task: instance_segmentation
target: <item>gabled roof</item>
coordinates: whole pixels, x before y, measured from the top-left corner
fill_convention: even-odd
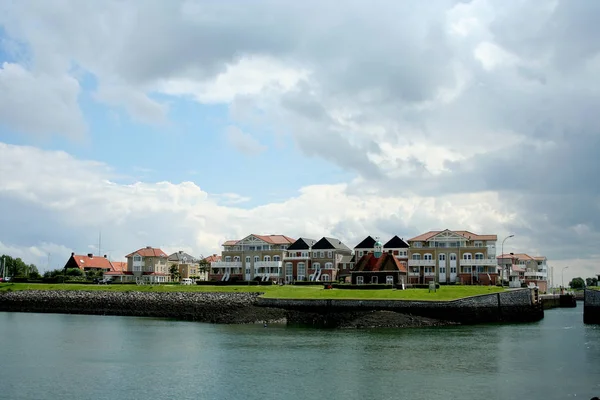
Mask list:
[[[113,272],[122,272],[127,271],[127,262],[123,262],[111,261],[111,263],[113,267]]]
[[[368,236],[353,248],[356,249],[372,249],[374,246],[376,241],[373,237],[369,236]]]
[[[344,264],[353,262],[354,255],[343,255],[340,261],[340,263]]]
[[[92,254],[84,255],[80,255],[72,254],[71,256],[77,265],[80,269],[89,268],[95,268],[102,269],[113,270],[113,266],[109,260],[105,257],[99,256],[95,256]]]
[[[209,263],[214,262],[221,261],[221,256],[216,254],[214,254],[212,255],[205,258],[204,257],[204,261],[208,262]]]
[[[150,246],[146,246],[148,247],[142,248],[140,249],[127,255],[126,258],[132,257],[134,255],[139,255],[143,257],[167,257],[167,254],[165,252],[158,248],[154,248]]]
[[[284,235],[277,234],[265,235],[251,234],[242,239],[243,240],[252,236],[257,238],[269,244],[291,244],[295,242],[295,239]],[[229,240],[222,244],[225,246],[229,246],[237,244],[241,240]]]
[[[351,272],[371,272],[390,271],[407,273],[406,268],[394,255],[388,253],[384,253],[378,258],[375,257],[373,253],[368,253],[360,258],[356,264],[354,270]]]
[[[388,242],[384,244],[384,248],[388,249],[403,248],[409,248],[409,245],[402,239],[395,235],[395,236],[391,238]]]
[[[191,255],[182,251],[178,251],[178,252],[172,254],[168,256],[167,260],[170,261],[182,263],[195,263],[199,261],[198,259]]]
[[[452,231],[448,229],[444,230],[430,231],[420,235],[408,240],[409,242],[418,241],[427,241],[433,238],[443,232],[448,232],[456,234],[468,240],[481,240],[490,241],[497,240],[497,235],[491,235],[487,234],[481,235],[473,233],[469,231],[463,230]]]
[[[317,241],[314,239],[307,238],[303,238],[301,237],[288,247],[288,250],[307,250],[311,248]]]
[[[312,250],[345,250],[352,251],[347,246],[338,239],[334,238],[323,237],[312,246]]]

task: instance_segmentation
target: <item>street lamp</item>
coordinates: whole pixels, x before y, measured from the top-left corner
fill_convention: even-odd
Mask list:
[[[566,266],[562,268],[561,277],[561,284],[563,291],[564,289],[564,270],[569,268],[569,266]]]
[[[504,262],[504,250],[503,252],[504,242],[508,239],[514,237],[514,234],[512,234],[504,238],[503,242],[502,240],[501,251],[502,262]],[[503,288],[503,279],[501,275],[501,282]],[[504,268],[502,265],[501,272],[503,272]],[[509,275],[507,272],[507,278],[509,281]]]

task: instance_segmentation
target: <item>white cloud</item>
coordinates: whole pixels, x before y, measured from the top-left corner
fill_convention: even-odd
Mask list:
[[[259,142],[258,140],[249,134],[234,126],[228,126],[225,133],[228,143],[239,151],[244,154],[251,155],[257,155],[265,151],[267,147]]]
[[[0,123],[18,131],[39,136],[45,136],[49,134],[62,134],[74,139],[80,139],[86,133],[87,128],[78,104],[78,97],[80,90],[79,82],[66,74],[55,76],[30,71],[18,64],[4,62],[0,68]]]

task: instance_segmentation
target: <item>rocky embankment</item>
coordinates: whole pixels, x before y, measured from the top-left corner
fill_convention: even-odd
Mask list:
[[[257,293],[168,292],[164,293],[146,292],[70,291],[31,291],[0,292],[0,311],[109,315],[134,316],[169,318],[214,323],[233,324],[284,321],[286,310],[272,308],[256,307]]]

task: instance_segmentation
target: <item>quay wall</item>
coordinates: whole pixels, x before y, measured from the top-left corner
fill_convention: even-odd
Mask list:
[[[584,294],[584,309],[583,316],[585,324],[600,324],[600,291],[596,290],[589,289],[585,289]]]
[[[80,314],[135,316],[167,318],[213,323],[234,324],[280,321],[285,318],[285,310],[260,307],[255,306],[258,293],[167,292],[162,293],[148,292],[72,291],[30,290],[24,291],[0,292],[0,311]]]
[[[476,296],[450,301],[371,300],[302,300],[258,298],[257,305],[271,308],[280,308],[288,310],[287,319],[289,323],[293,323],[336,327],[350,325],[361,325],[364,319],[370,320],[374,313],[386,312],[388,318],[397,318],[397,314],[418,318],[421,325],[468,324],[499,322],[529,322],[541,320],[544,314],[541,303],[535,302],[533,292],[529,289],[523,289],[485,295]]]

